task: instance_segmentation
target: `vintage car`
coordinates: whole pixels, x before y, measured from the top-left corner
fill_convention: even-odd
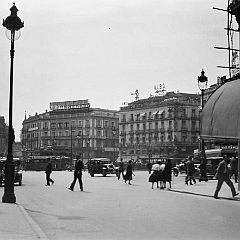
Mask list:
[[[110,159],[106,158],[92,158],[92,159],[88,161],[88,171],[91,177],[94,177],[94,174],[101,174],[105,177],[108,174],[116,174],[116,170],[114,165],[112,164]]]
[[[223,157],[208,157],[207,159],[206,170],[208,178],[213,179],[215,178],[215,175],[217,171],[217,168],[219,164],[223,159]]]
[[[19,158],[15,158],[13,159],[14,169],[14,183],[18,183],[20,187],[22,184],[22,170],[20,169],[21,165],[21,162]],[[5,172],[6,158],[0,158],[0,187],[2,187],[5,182]]]

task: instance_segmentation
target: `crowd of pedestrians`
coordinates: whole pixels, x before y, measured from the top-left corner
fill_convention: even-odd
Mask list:
[[[154,189],[154,183],[156,183],[158,189],[165,189],[166,187],[166,183],[168,183],[169,187],[168,185],[169,190],[171,188],[172,174],[172,164],[170,159],[167,159],[167,161],[158,161],[153,165],[152,166],[152,174],[150,170],[149,174],[150,173],[151,174],[149,177],[149,182],[153,183],[152,184],[152,189]]]
[[[218,194],[224,182],[230,187],[233,197],[238,195],[230,178],[234,175],[234,179],[237,184],[238,180],[238,167],[237,160],[235,154],[229,161],[229,157],[226,154],[223,159],[219,164],[216,173],[215,178],[218,180],[215,192],[214,193],[214,199],[219,199]],[[172,189],[172,181],[173,167],[171,162],[171,158],[166,160],[158,161],[152,165],[149,161],[146,166],[150,175],[149,180],[150,183],[153,190],[155,182],[158,189],[165,189],[168,183],[168,189]],[[119,181],[122,175],[124,182],[130,185],[134,175],[133,171],[132,160],[129,160],[126,169],[126,174],[123,159],[121,159],[119,165],[117,177]],[[79,186],[81,191],[83,191],[82,173],[83,167],[83,163],[80,159],[80,156],[77,156],[77,160],[75,165],[74,176],[73,180],[68,189],[72,191],[74,190],[74,187],[77,180],[79,181]],[[193,160],[191,156],[189,156],[187,161],[185,164],[186,172],[185,185],[191,184],[190,185],[196,184],[195,173],[195,168]],[[204,181],[208,181],[207,173],[206,168],[206,161],[203,157],[199,166],[200,171],[199,178],[199,182]],[[46,167],[46,179],[47,183],[46,186],[50,186],[50,183],[54,184],[54,182],[50,176],[52,172],[52,163],[50,159]]]

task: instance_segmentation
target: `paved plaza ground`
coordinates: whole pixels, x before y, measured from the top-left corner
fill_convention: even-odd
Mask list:
[[[46,187],[45,176],[44,172],[24,172],[23,186],[15,186],[15,193],[17,200],[17,204],[0,203],[0,218],[1,222],[0,239],[91,239],[192,239],[240,239],[240,233],[239,223],[240,209],[239,198],[231,198],[231,191],[225,184],[219,194],[221,198],[217,200],[212,197],[216,186],[216,180],[198,183],[192,186],[184,184],[184,174],[174,178],[172,190],[151,189],[151,185],[148,181],[149,175],[147,171],[137,171],[131,185],[125,184],[122,179],[118,181],[114,175],[105,177],[97,175],[92,179],[87,172],[83,172],[84,192],[80,191],[77,183],[73,192],[67,190],[73,178],[73,172],[53,172],[52,177],[55,182],[52,186]]]

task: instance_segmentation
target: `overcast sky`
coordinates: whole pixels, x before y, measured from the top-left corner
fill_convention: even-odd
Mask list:
[[[19,10],[18,15],[24,22],[25,26],[21,31],[21,38],[15,42],[14,75],[14,103],[13,126],[16,132],[16,140],[19,140],[19,135],[26,110],[27,116],[42,113],[49,108],[49,103],[55,101],[89,99],[92,107],[106,108],[118,110],[124,102],[131,102],[134,98],[130,95],[138,88],[140,93],[140,98],[146,98],[154,93],[154,86],[164,82],[167,91],[177,91],[191,93],[199,92],[197,78],[204,69],[210,85],[215,83],[218,76],[228,75],[228,70],[215,67],[219,65],[227,66],[228,62],[227,52],[220,50],[215,50],[214,46],[227,46],[227,35],[224,29],[227,25],[227,16],[225,12],[213,10],[213,6],[226,9],[228,0],[33,0],[17,0],[16,5]],[[5,30],[2,26],[0,36],[0,114],[8,121],[9,78],[10,60],[10,42],[5,36]],[[13,5],[13,1],[1,0],[0,7],[0,19],[5,19],[10,13],[9,9]]]

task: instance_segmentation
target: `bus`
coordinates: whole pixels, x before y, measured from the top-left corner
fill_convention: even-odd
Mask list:
[[[58,171],[67,170],[69,165],[70,165],[70,159],[69,157],[61,156],[31,156],[27,159],[25,169],[28,170],[41,171],[45,171],[46,169],[47,163],[50,161],[48,160],[52,160],[52,170]]]
[[[219,163],[223,160],[223,156],[226,155],[227,155],[230,159],[233,155],[238,156],[238,150],[235,148],[231,148],[233,149],[209,149],[205,150],[205,152],[207,164],[206,168],[207,174],[209,178],[213,178],[215,176],[217,167],[218,167]],[[196,163],[200,163],[199,157],[198,154],[198,149],[194,150],[194,162]]]
[[[205,152],[206,158],[215,157],[215,158],[220,157],[224,157],[222,156],[226,155],[230,158],[234,155],[238,156],[238,152],[236,148],[228,149],[222,149],[218,148],[220,149],[209,149],[205,150]],[[195,162],[199,162],[200,163],[198,152],[198,149],[195,149],[194,152],[194,160]]]

